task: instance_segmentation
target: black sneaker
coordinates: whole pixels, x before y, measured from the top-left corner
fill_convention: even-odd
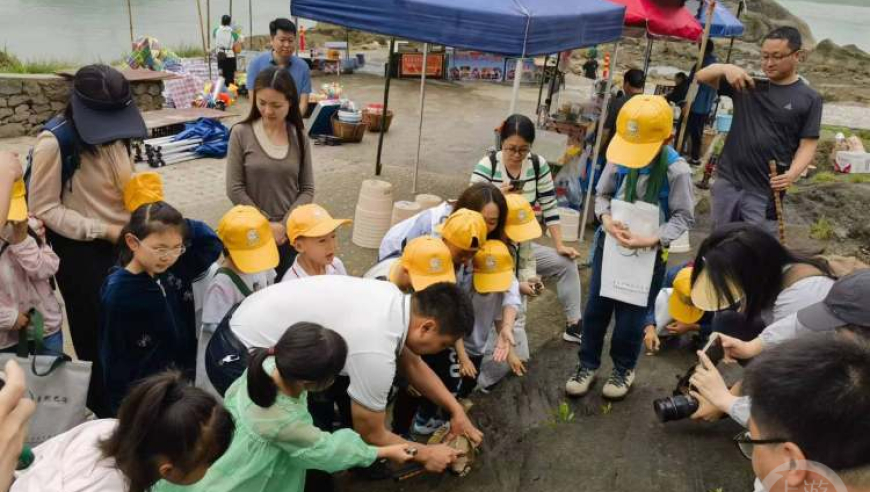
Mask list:
[[[580,344],[582,340],[582,320],[580,320],[575,323],[567,326],[566,325],[566,329],[562,336],[563,340],[572,343]]]

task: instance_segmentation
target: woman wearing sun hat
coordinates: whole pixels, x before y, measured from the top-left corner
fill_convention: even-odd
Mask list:
[[[672,137],[673,113],[665,99],[658,96],[638,95],[627,102],[617,116],[617,133],[607,151],[608,163],[602,173],[597,189],[595,212],[602,224],[602,230],[624,248],[633,249],[654,248],[658,253],[649,292],[652,297],[659,291],[665,271],[664,250],[694,224],[694,206],[690,167],[669,144]],[[584,314],[584,328],[577,371],[565,385],[568,396],[583,396],[589,391],[601,364],[601,354],[610,320],[616,314],[610,353],[614,367],[603,389],[603,397],[620,400],[626,396],[635,378],[635,368],[642,345],[646,306],[637,306],[601,296],[601,284],[605,234],[598,233],[588,299]],[[611,218],[611,201],[615,199],[632,203],[638,200],[660,207],[659,227],[654,235],[647,237],[636,234],[623,224]]]
[[[65,302],[70,331],[76,354],[82,360],[92,361],[94,374],[100,374],[98,351],[99,290],[110,269],[116,262],[115,244],[122,228],[130,219],[130,211],[125,207],[123,189],[135,170],[130,153],[130,140],[144,138],[147,134],[145,123],[134,102],[129,83],[119,71],[104,65],[90,65],[79,69],[73,80],[69,103],[57,125],[39,134],[33,150],[30,186],[30,206],[33,214],[45,222],[49,240],[61,260],[56,279]],[[100,417],[108,414],[100,397],[100,377],[93,377],[89,391],[88,407]],[[62,161],[72,158],[76,167]],[[61,145],[69,138],[72,145]]]

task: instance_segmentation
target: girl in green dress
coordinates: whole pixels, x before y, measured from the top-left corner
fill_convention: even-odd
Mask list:
[[[303,492],[306,469],[316,469],[331,473],[355,467],[367,467],[381,457],[402,464],[413,457],[403,444],[379,447],[367,445],[356,432],[346,428],[330,434],[315,427],[307,405],[307,391],[322,391],[330,386],[345,364],[348,345],[338,333],[313,323],[296,323],[289,328],[274,347],[267,349],[253,349],[247,371],[227,390],[225,405],[236,420],[237,430],[229,450],[211,467],[203,480],[191,487],[179,487],[162,481],[156,491],[261,492]]]

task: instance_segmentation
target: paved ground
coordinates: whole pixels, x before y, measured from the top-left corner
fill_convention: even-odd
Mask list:
[[[642,356],[636,386],[630,398],[606,411],[598,394],[569,404],[576,417],[570,422],[555,423],[553,413],[564,398],[561,388],[576,362],[576,347],[554,339],[560,332],[564,321],[551,289],[531,304],[529,328],[534,358],[526,378],[510,380],[489,397],[475,396],[473,415],[488,435],[480,465],[467,478],[421,477],[401,484],[360,482],[346,476],[343,490],[371,490],[542,491],[605,490],[613,492],[646,489],[677,491],[744,490],[751,485],[751,468],[729,440],[739,429],[728,420],[713,424],[659,424],[652,413],[652,399],[668,395],[677,375],[692,364],[688,349],[674,347],[655,357]],[[455,198],[467,182],[471,168],[492,141],[492,130],[508,112],[509,87],[484,85],[465,87],[435,82],[428,88],[419,191]],[[367,134],[362,144],[314,148],[316,199],[338,217],[352,217],[361,180],[373,177],[377,134]],[[230,204],[225,196],[224,161],[203,159],[161,169],[166,185],[167,200],[187,215],[215,225]],[[418,84],[410,81],[394,81],[391,107],[397,112],[393,127],[386,137],[383,178],[394,185],[395,199],[410,199],[417,124]],[[383,79],[364,74],[342,79],[352,99],[363,104],[380,101]],[[352,274],[360,274],[372,264],[377,252],[352,246],[350,239],[351,227],[340,230],[341,256]],[[535,145],[535,150],[554,158],[561,150],[563,138],[545,133]],[[523,89],[519,110],[531,115],[538,91]],[[3,147],[25,152],[33,139],[16,139],[3,142]],[[239,106],[231,109],[243,114],[247,107]],[[605,355],[604,371],[611,366]]]

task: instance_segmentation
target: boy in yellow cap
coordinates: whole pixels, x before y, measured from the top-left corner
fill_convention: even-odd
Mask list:
[[[296,249],[297,255],[292,266],[286,273],[281,281],[286,281],[318,275],[348,275],[342,262],[336,255],[337,246],[335,230],[342,225],[348,224],[352,221],[348,219],[334,219],[322,206],[315,204],[307,204],[294,209],[288,217],[286,225],[287,235],[291,245]]]
[[[479,212],[466,209],[459,209],[452,213],[436,230],[450,250],[454,265],[457,268],[469,262],[486,241],[488,232],[485,220]]]
[[[55,296],[49,279],[57,272],[60,260],[45,240],[45,230],[40,221],[30,218],[26,201],[26,186],[20,178],[13,183],[7,216],[2,217],[6,225],[0,227],[0,280],[4,287],[0,292],[0,351],[15,351],[21,336],[33,335],[35,330],[42,330],[42,340],[35,344],[36,353],[63,353],[63,312]]]
[[[456,276],[450,250],[442,239],[431,236],[420,236],[408,242],[399,258],[388,258],[381,261],[364,274],[363,278],[382,280],[391,282],[404,292],[411,293],[421,290],[440,282],[456,283]],[[438,407],[419,396],[417,392],[409,390],[409,384],[401,377],[397,382],[398,390],[393,410],[392,430],[399,435],[410,435],[410,428],[419,408],[424,423],[433,422],[433,427],[437,428],[443,420],[437,417]],[[451,391],[458,385],[458,378],[451,373],[458,372],[451,360],[451,355],[446,351],[438,354],[422,356],[424,360]]]
[[[273,284],[276,278],[275,268],[279,262],[278,249],[267,218],[257,209],[251,206],[239,205],[230,209],[222,218],[216,231],[224,246],[223,257],[220,263],[220,267],[207,287],[204,295],[201,334],[199,338],[197,358],[197,386],[210,388],[211,384],[204,373],[204,355],[210,339],[217,327],[232,309],[251,294]]]
[[[705,312],[693,304],[691,298],[691,277],[693,269],[689,262],[670,268],[667,273],[662,288],[657,295],[654,304],[649,306],[644,332],[644,343],[648,352],[653,353],[659,350],[662,337],[678,336],[690,332],[701,331],[700,347],[706,342],[707,332],[711,326],[704,320]]]
[[[493,354],[493,362],[502,363],[506,361],[517,375],[524,375],[525,367],[514,351],[514,324],[522,303],[519,291],[519,284],[515,276],[513,256],[506,244],[498,240],[488,240],[473,258],[473,288],[471,297],[475,315],[475,322],[473,332],[455,344],[460,364],[460,372],[463,377],[457,397],[463,398],[468,397],[477,384],[478,373],[482,364],[488,340],[492,334],[497,333],[497,340]]]
[[[673,113],[665,99],[659,96],[639,95],[630,99],[619,112],[617,119],[617,133],[607,150],[607,163],[597,186],[595,212],[603,226],[596,236],[593,265],[589,295],[583,316],[584,322],[578,369],[565,385],[568,396],[583,396],[590,390],[601,363],[601,354],[610,320],[616,313],[610,353],[614,367],[602,391],[603,397],[617,400],[625,397],[634,381],[636,364],[643,344],[646,308],[604,297],[601,293],[602,261],[604,252],[605,232],[626,249],[654,249],[661,252],[657,257],[649,292],[653,299],[660,289],[665,269],[664,253],[672,242],[694,225],[694,201],[690,167],[668,143],[673,136]],[[613,199],[631,203],[640,200],[659,207],[659,228],[653,236],[641,236],[611,218],[611,203]]]

